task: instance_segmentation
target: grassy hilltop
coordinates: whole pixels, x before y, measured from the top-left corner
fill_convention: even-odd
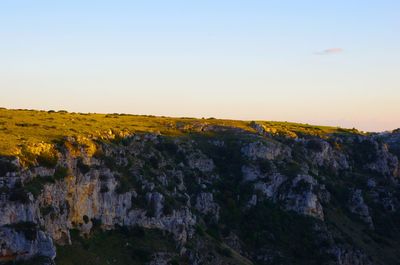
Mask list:
[[[143,115],[114,114],[70,113],[63,111],[12,110],[2,108],[0,111],[0,155],[17,155],[24,146],[40,142],[51,143],[60,140],[68,136],[100,136],[105,134],[111,130],[113,133],[124,132],[125,134],[150,132],[176,136],[187,134],[193,132],[202,132],[201,128],[205,126],[218,126],[231,127],[256,133],[256,131],[249,121],[216,119],[212,118],[205,119],[160,117]],[[331,134],[360,133],[353,129],[343,129],[338,127],[320,126],[286,122],[264,121],[259,121],[258,124],[262,124],[265,130],[271,134],[289,137],[294,137],[308,135],[319,136],[323,137]]]

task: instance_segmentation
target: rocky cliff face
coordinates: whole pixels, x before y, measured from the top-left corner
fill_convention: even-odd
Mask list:
[[[210,127],[200,128],[198,133],[176,137],[153,134],[108,133],[104,138],[87,137],[67,138],[56,144],[39,143],[28,148],[30,156],[4,157],[0,162],[0,262],[27,260],[39,256],[45,259],[44,263],[63,262],[57,258],[57,249],[73,244],[71,231],[78,231],[82,238],[90,238],[94,231],[109,231],[119,227],[155,229],[171,235],[175,243],[175,251],[152,253],[149,264],[338,264],[342,265],[397,264],[400,257],[397,252],[400,242],[399,162],[395,151],[399,143],[392,134],[363,136],[358,134],[291,137],[275,135],[258,124],[254,124],[258,133],[251,133],[236,128]]]

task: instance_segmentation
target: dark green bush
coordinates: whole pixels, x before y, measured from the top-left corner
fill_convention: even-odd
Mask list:
[[[28,203],[29,201],[29,196],[26,190],[22,188],[14,188],[10,193],[9,200],[11,201],[23,203]]]
[[[169,261],[168,264],[169,265],[179,265],[179,261],[175,259],[173,259]]]
[[[263,174],[267,174],[268,173],[272,170],[273,166],[273,163],[269,160],[265,160],[265,159],[263,160],[258,160],[257,163],[259,166],[260,170]]]
[[[38,127],[39,125],[40,124],[23,123],[16,123],[15,125],[19,127]]]
[[[77,161],[77,166],[81,173],[84,174],[88,173],[90,171],[90,167],[88,165],[84,164],[83,160],[80,157]]]
[[[319,252],[319,243],[314,239],[318,238],[313,230],[313,225],[316,221],[311,218],[292,213],[286,212],[280,209],[279,206],[269,202],[264,202],[248,210],[242,214],[240,224],[240,237],[250,249],[270,248],[279,250],[285,258],[287,264],[319,264],[326,264],[322,261],[326,258]]]
[[[134,248],[132,251],[132,257],[133,259],[144,263],[146,262],[146,263],[151,261],[152,252],[150,250],[142,248]]]
[[[323,147],[322,142],[320,140],[316,139],[312,139],[308,141],[306,145],[306,148],[313,151],[317,152],[321,152]]]
[[[360,141],[356,140],[352,146],[353,148],[353,154],[355,162],[359,165],[363,165],[367,163],[370,163],[374,161],[378,158],[378,155],[376,145],[373,141],[369,140],[362,140]]]
[[[137,225],[129,229],[129,235],[134,236],[132,237],[137,237],[144,238],[146,236],[146,232],[144,228]]]
[[[302,180],[297,183],[297,185],[292,189],[297,193],[302,193],[307,191],[311,189],[311,184],[303,180]]]
[[[14,229],[19,233],[23,233],[26,239],[32,241],[36,240],[37,237],[38,225],[32,222],[18,222],[20,223],[16,223],[8,225],[10,227]]]
[[[42,191],[45,184],[50,183],[54,183],[54,177],[52,176],[48,176],[40,177],[42,176],[37,176],[29,182],[24,185],[24,190],[31,193],[35,198],[39,196]]]
[[[106,175],[101,174],[99,177],[99,180],[102,181],[107,181],[108,180],[108,176]]]
[[[54,179],[57,180],[61,180],[68,176],[70,174],[71,174],[68,168],[64,167],[60,167],[62,166],[58,167],[57,167],[54,174]]]
[[[280,165],[281,172],[285,175],[294,177],[302,173],[302,169],[301,164],[295,161],[288,161]]]
[[[42,207],[40,208],[40,212],[42,216],[45,216],[53,212],[54,210],[53,206],[45,206],[47,207]]]
[[[118,166],[117,165],[116,160],[112,157],[107,156],[103,156],[103,159],[105,166],[111,170],[113,170],[117,169]]]
[[[216,251],[223,256],[228,257],[232,257],[232,255],[233,255],[231,250],[225,247],[219,246],[217,246]]]
[[[154,169],[158,169],[159,167],[159,163],[157,157],[153,156],[150,159],[149,157],[148,163],[149,161],[149,166]]]
[[[123,175],[119,177],[119,181],[118,185],[115,190],[117,194],[122,194],[132,190],[133,188],[133,179],[130,177],[126,175]]]
[[[102,183],[100,190],[101,193],[104,193],[109,192],[109,189],[107,185],[103,184]]]
[[[57,153],[55,152],[44,152],[37,156],[36,160],[40,166],[43,166],[49,168],[53,168],[57,165],[58,159]]]
[[[83,221],[85,222],[86,225],[89,221],[89,217],[86,215],[84,215],[83,217]]]
[[[9,172],[12,172],[17,170],[17,167],[13,164],[7,159],[3,158],[0,158],[0,176],[2,176]]]
[[[177,153],[178,151],[178,147],[173,141],[164,139],[164,140],[159,142],[155,147],[160,151],[168,153],[173,155]]]

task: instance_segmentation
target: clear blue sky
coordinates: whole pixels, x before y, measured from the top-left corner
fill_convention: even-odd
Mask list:
[[[319,1],[311,0],[215,1],[96,1],[88,0],[82,1],[0,0],[0,106],[11,108],[60,109],[89,112],[120,112],[142,114],[249,119],[282,120],[344,126],[376,131],[400,127],[400,0],[353,0]]]

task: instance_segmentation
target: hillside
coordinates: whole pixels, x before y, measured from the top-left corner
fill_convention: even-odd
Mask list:
[[[366,134],[356,130],[282,122],[155,117],[120,114],[88,114],[46,111],[0,109],[0,264],[153,264],[281,264],[396,265],[400,259],[400,204],[399,181],[400,131],[381,134]]]
[[[210,119],[178,118],[174,118],[150,116],[144,116],[121,114],[102,114],[70,113],[62,111],[9,110],[0,108],[0,155],[11,155],[16,153],[22,147],[26,145],[42,142],[52,143],[63,139],[69,136],[82,136],[97,137],[101,138],[106,135],[111,131],[118,134],[145,133],[155,133],[164,135],[175,136],[196,132],[201,132],[204,127],[215,126],[221,126],[241,129],[250,132],[256,132],[249,122],[243,121]],[[329,134],[351,133],[353,130],[342,129],[337,127],[317,126],[284,122],[270,122],[260,122],[275,135],[289,136],[304,135],[314,135],[323,137]]]

